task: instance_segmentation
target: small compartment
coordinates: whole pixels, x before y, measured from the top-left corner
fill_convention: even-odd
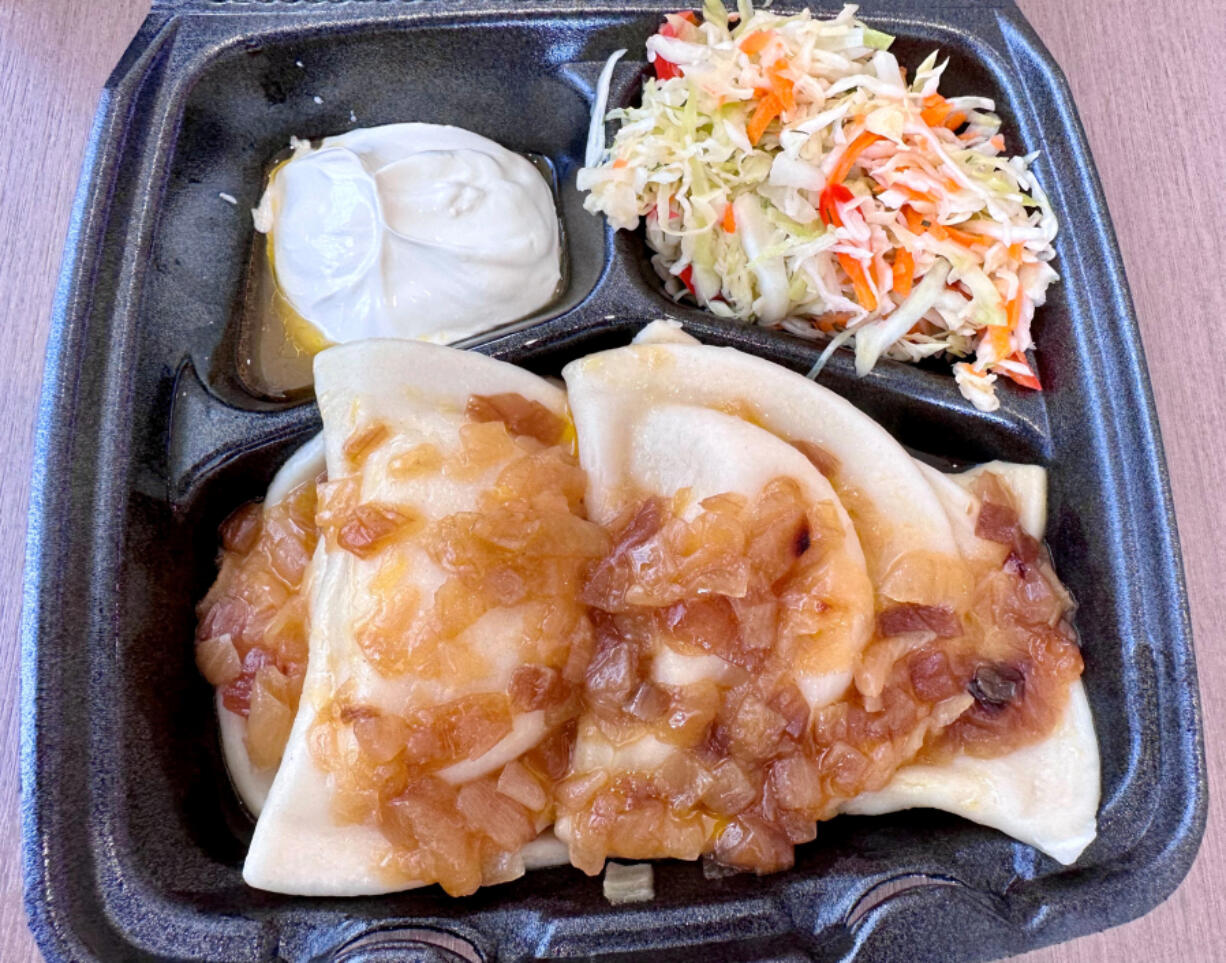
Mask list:
[[[563,237],[564,284],[555,299],[540,310],[499,330],[519,330],[574,309],[592,290],[605,258],[602,223],[584,211],[573,181],[584,147],[588,107],[580,92],[558,74],[575,40],[541,31],[524,22],[471,25],[466,27],[365,25],[338,37],[279,33],[251,37],[213,57],[200,70],[187,94],[169,165],[141,309],[142,327],[157,337],[159,329],[173,331],[212,393],[234,406],[258,409],[304,401],[310,390],[278,396],[257,390],[241,370],[251,354],[240,333],[250,286],[257,284],[264,239],[254,231],[250,211],[260,199],[267,169],[293,137],[316,138],[364,127],[410,121],[463,126],[540,162],[552,181]]]
[[[1009,154],[1058,150],[1058,145],[1048,143],[1041,130],[1023,121],[1026,111],[1025,92],[1014,69],[979,37],[933,23],[874,15],[876,11],[864,10],[860,15],[877,28],[896,35],[890,50],[910,72],[935,49],[950,62],[941,79],[941,92],[947,96],[982,96],[994,100]],[[618,233],[632,239],[624,248],[627,268],[643,280],[643,288],[662,310],[703,312],[715,323],[736,326],[746,323],[719,318],[687,297],[678,303],[669,296],[650,259],[654,253],[648,242],[643,224],[633,231]],[[1054,363],[1052,356],[1059,348],[1059,332],[1070,320],[1059,280],[1048,289],[1046,304],[1037,308],[1032,328],[1036,347],[1030,356],[1044,385]],[[610,92],[610,108],[639,106],[644,82],[655,75],[647,60],[623,59],[617,66]],[[899,369],[888,377],[891,384],[907,384],[911,377],[921,384],[930,373],[952,382],[951,364],[956,360],[937,356],[912,364],[881,358],[875,370]],[[1055,269],[1062,275],[1068,221],[1057,208],[1057,214],[1064,229],[1057,235]],[[1000,377],[995,386],[1004,406],[1006,396],[1028,396],[1034,394]],[[1051,181],[1057,176],[1043,156],[1035,165],[1040,185],[1051,194]],[[651,22],[642,40],[629,46],[628,58],[643,56],[645,38],[658,28],[658,17]],[[853,357],[851,346],[839,348],[829,363]],[[621,123],[611,122],[605,126],[609,144]],[[812,339],[820,348],[828,342],[822,334]],[[1019,406],[1032,410],[1036,405],[1022,400]]]

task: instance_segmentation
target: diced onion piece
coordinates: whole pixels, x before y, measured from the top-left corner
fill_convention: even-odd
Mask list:
[[[823,803],[823,793],[818,766],[811,760],[802,755],[798,754],[779,759],[771,766],[770,781],[773,797],[777,804],[785,808],[800,811],[816,810]]]
[[[603,892],[605,897],[611,904],[618,905],[630,903],[651,901],[655,898],[653,870],[650,864],[644,863],[625,865],[610,862],[606,864],[603,880]]]
[[[246,742],[251,763],[257,768],[271,768],[279,763],[288,738],[292,722],[292,714],[288,705],[276,693],[277,684],[271,681],[271,673],[280,674],[274,667],[264,666],[258,671],[251,695]]]
[[[539,812],[545,808],[548,798],[545,790],[527,768],[517,761],[513,761],[504,768],[497,782],[497,791],[501,794],[534,812]]]
[[[254,502],[248,502],[237,509],[221,524],[220,533],[223,547],[228,551],[246,554],[255,544],[261,531],[262,515],[261,504]]]
[[[392,760],[406,747],[407,735],[407,727],[399,717],[375,712],[371,712],[356,719],[353,724],[354,735],[361,749],[376,763],[380,764]]]
[[[770,824],[756,816],[742,815],[728,825],[716,841],[715,858],[723,864],[753,870],[759,874],[772,872],[788,868],[793,864],[794,858],[793,846],[787,837]]]
[[[704,805],[714,813],[725,815],[735,815],[751,804],[757,795],[757,790],[744,771],[732,759],[726,759],[717,766],[713,773],[714,780],[702,798]]]
[[[456,802],[457,808],[469,826],[487,836],[500,847],[508,851],[516,851],[536,835],[535,827],[521,806],[498,792],[490,781],[484,780],[463,786],[459,791]]]
[[[236,680],[242,674],[242,664],[229,633],[205,639],[196,645],[196,660],[198,668],[209,683],[214,686],[224,686]]]

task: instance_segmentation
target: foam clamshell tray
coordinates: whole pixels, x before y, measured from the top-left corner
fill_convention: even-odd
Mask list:
[[[887,362],[858,380],[848,352],[838,352],[820,379],[877,418],[905,444],[944,467],[1001,457],[1050,467],[1049,542],[1057,569],[1073,593],[1103,764],[1099,838],[1068,868],[997,832],[930,810],[832,821],[798,852],[795,868],[773,876],[706,879],[695,863],[657,863],[653,903],[614,907],[604,902],[599,881],[568,867],[536,872],[456,900],[435,889],[343,900],[294,898],[248,889],[239,873],[253,827],[225,777],[209,687],[193,666],[194,605],[214,578],[217,524],[244,500],[260,496],[281,460],[320,426],[314,403],[255,397],[238,376],[236,334],[263,171],[290,138],[406,120],[457,124],[547,160],[555,176],[570,273],[561,298],[538,316],[470,342],[469,347],[550,375],[579,354],[624,343],[645,320],[673,316],[699,337],[807,370],[821,346],[672,303],[651,269],[641,234],[614,233],[584,210],[575,184],[597,72],[610,51],[624,46],[641,59],[617,67],[610,104],[631,103],[647,71],[642,46],[676,0],[439,0],[321,3],[158,0],[105,88],[85,160],[50,337],[36,444],[22,636],[22,807],[26,906],[37,941],[49,959],[327,960],[726,959],[974,960],[1003,956],[1101,929],[1144,914],[1171,893],[1190,867],[1205,827],[1206,789],[1198,695],[1180,553],[1161,445],[1135,318],[1106,208],[1065,79],[1011,1],[869,0],[860,16],[897,37],[895,53],[912,65],[936,46],[952,57],[944,88],[996,98],[1012,152],[1043,151],[1035,167],[1061,222],[1055,266],[1062,277],[1036,319],[1041,394],[1000,385],[1001,409],[983,415],[962,398],[948,372]]]

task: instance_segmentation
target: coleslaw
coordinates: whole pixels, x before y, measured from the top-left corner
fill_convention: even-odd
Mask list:
[[[830,339],[811,374],[815,376],[838,345],[852,340],[857,371],[864,375],[883,356],[911,363],[935,354],[957,359],[952,368],[960,390],[981,411],[999,407],[994,384],[1001,375],[1029,389],[1042,387],[1029,360],[1032,318],[1057,275],[1050,265],[1058,222],[1030,167],[1037,155],[1009,156],[992,100],[973,96],[944,97],[937,89],[947,64],[934,51],[910,76],[889,51],[893,38],[860,22],[852,4],[831,20],[753,10],[746,0],[731,14],[716,0],[707,0],[701,20],[689,11],[671,15],[645,46],[656,75],[644,84],[641,106],[605,111],[615,53],[599,83],[585,165],[577,177],[588,211],[604,214],[615,229],[633,229],[643,220],[655,267],[676,299],[688,297],[718,316],[785,329],[803,337]],[[621,121],[612,144],[605,146],[604,120]]]

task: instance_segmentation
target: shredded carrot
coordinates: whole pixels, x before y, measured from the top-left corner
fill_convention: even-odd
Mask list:
[[[966,123],[968,118],[964,112],[956,110],[952,104],[942,96],[938,94],[932,94],[924,98],[921,116],[925,123],[932,127],[944,126],[952,130]]]
[[[618,158],[613,161],[612,167],[616,169],[620,169],[624,168],[628,166],[628,162],[623,158]]]
[[[771,93],[762,98],[747,125],[747,134],[751,144],[756,145],[769,125],[782,111],[782,105],[778,97]]]
[[[881,139],[878,135],[868,131],[863,131],[847,145],[829,179],[828,184],[842,183],[846,178],[857,157],[870,145]]]
[[[955,130],[967,122],[968,117],[965,112],[958,110],[945,98],[938,94],[933,94],[924,98],[921,116],[925,123],[931,127],[944,126],[951,130]]]
[[[986,238],[960,229],[951,225],[944,225],[943,228],[947,236],[963,246],[969,247],[978,244],[986,243]]]
[[[950,225],[944,225],[934,222],[926,226],[921,215],[913,210],[910,206],[906,206],[902,209],[909,230],[916,234],[927,233],[939,241],[951,240],[965,247],[988,243],[987,239]]]
[[[924,122],[930,126],[940,126],[953,109],[952,105],[941,95],[934,93],[924,98],[921,116]]]
[[[736,229],[736,225],[735,216],[732,204],[730,202],[725,208],[721,223],[723,230],[728,233],[734,233]]]
[[[768,73],[771,83],[771,90],[778,98],[784,111],[794,111],[796,107],[794,88],[794,81],[784,76],[782,72],[788,68],[785,60],[779,59],[769,68]]]
[[[903,297],[908,296],[912,288],[914,271],[914,259],[910,252],[900,247],[896,252],[892,268],[893,290]]]
[[[1000,134],[996,134],[989,139],[988,143],[999,152],[1003,152],[1005,149],[1005,142],[1003,136]]]
[[[926,192],[918,191],[905,185],[894,183],[891,188],[905,195],[912,201],[919,201],[936,204],[936,198],[932,195]]]
[[[1029,373],[1025,374],[1019,374],[1004,368],[999,369],[1001,374],[1003,374],[1021,386],[1035,390],[1042,390],[1042,386],[1033,368],[1021,352],[1015,352],[1008,360],[1024,365]]]
[[[1006,309],[1006,314],[1008,330],[1012,331],[1016,329],[1020,320],[1022,301],[1022,296],[1019,291],[1019,294],[1007,302]]]
[[[869,283],[862,264],[855,258],[845,253],[839,253],[837,257],[840,264],[851,280],[853,284],[857,301],[868,311],[874,311],[877,306],[877,300]]]
[[[750,56],[756,55],[763,49],[773,36],[773,32],[759,30],[746,35],[738,44],[741,51]]]
[[[1023,255],[1023,244],[1020,242],[1016,242],[1009,245],[1007,251],[1009,257],[1015,261],[1021,262]]]
[[[1005,358],[1010,350],[1010,329],[1002,326],[988,326],[984,332],[984,338],[987,342],[995,361]]]

